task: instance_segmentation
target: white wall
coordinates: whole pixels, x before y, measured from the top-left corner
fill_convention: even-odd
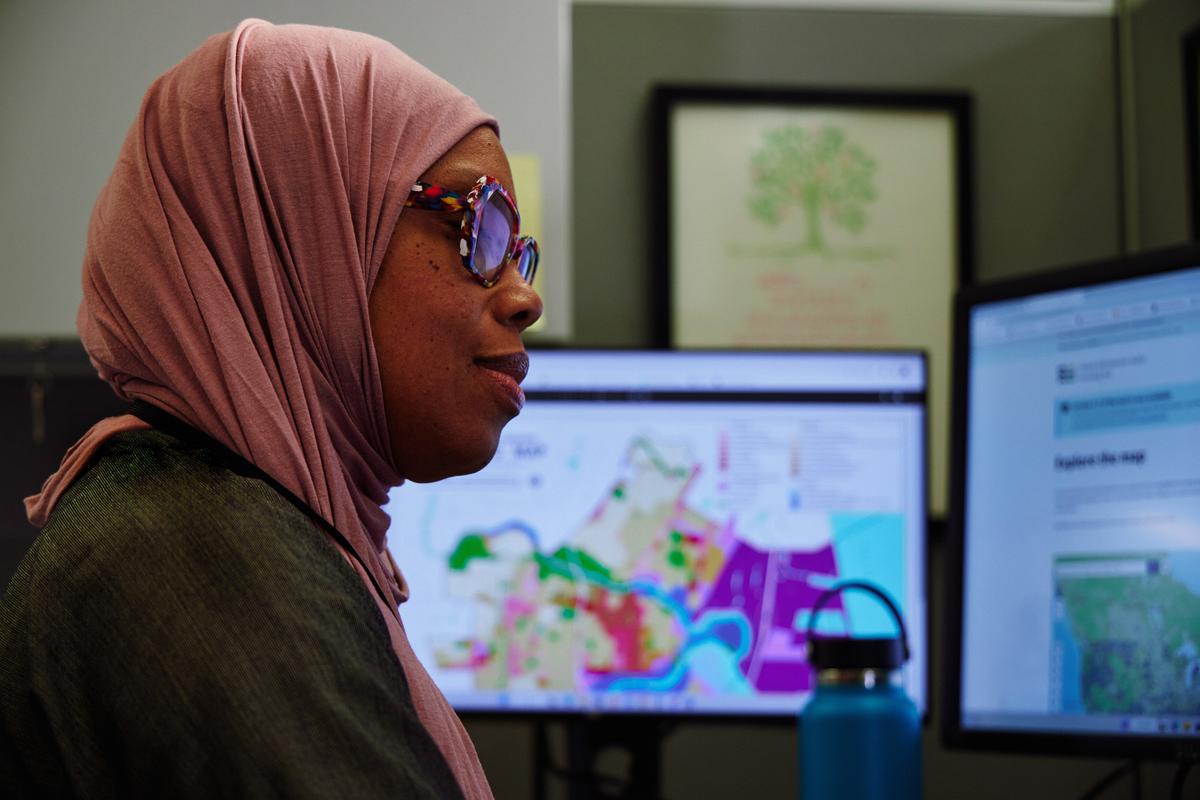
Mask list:
[[[337,4],[312,0],[207,0],[203,2],[140,0],[0,0],[0,336],[75,336],[74,315],[80,299],[80,269],[90,209],[150,82],[214,33],[230,29],[245,17],[328,25],[365,31],[389,40],[475,98],[500,120],[503,143],[510,154],[535,154],[541,159],[543,224],[543,294],[547,305],[545,338],[565,338],[570,331],[568,154],[569,12],[565,0],[452,0],[346,0]]]
[[[1046,15],[1061,16],[1112,16],[1119,0],[575,0],[575,5],[676,6],[709,6],[735,8],[775,8],[902,12],[921,12]],[[1123,0],[1127,3],[1141,4],[1148,0]]]

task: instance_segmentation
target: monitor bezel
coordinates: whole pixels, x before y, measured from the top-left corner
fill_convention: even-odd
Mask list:
[[[1078,263],[1029,275],[965,287],[956,292],[954,311],[950,475],[946,524],[946,555],[945,566],[946,606],[941,703],[942,741],[946,748],[1041,754],[1107,756],[1171,760],[1200,760],[1200,736],[1159,736],[1089,733],[1038,733],[1016,730],[985,730],[963,727],[961,706],[965,547],[964,532],[967,475],[968,391],[971,310],[982,304],[1160,274],[1200,267],[1200,243]]]
[[[931,585],[933,528],[936,524],[929,512],[930,413],[929,396],[929,355],[924,348],[886,347],[832,347],[810,348],[709,347],[698,348],[590,346],[530,341],[528,349],[533,359],[539,352],[607,354],[667,354],[691,356],[749,353],[760,355],[860,356],[866,358],[883,356],[916,357],[920,359],[924,372],[924,388],[921,394],[923,455],[920,479],[920,493],[925,519],[922,546],[924,608],[924,636],[922,652],[925,665],[923,725],[930,724],[937,699],[933,694],[932,607]],[[451,703],[457,714],[465,720],[478,721],[505,719],[529,721],[568,722],[583,719],[618,719],[639,722],[756,724],[765,726],[795,725],[798,712],[772,711],[757,713],[737,712],[723,713],[700,710],[599,708],[584,707],[562,708],[499,707],[493,708],[461,707]]]

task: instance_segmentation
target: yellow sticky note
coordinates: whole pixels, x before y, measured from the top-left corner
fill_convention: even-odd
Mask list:
[[[542,230],[542,203],[543,199],[540,160],[538,156],[530,154],[508,154],[521,221],[521,235],[529,235],[538,240],[539,245],[543,244]],[[548,259],[544,249],[534,284],[539,293],[543,293],[543,278]],[[529,331],[538,331],[544,328],[546,320],[545,315],[531,327]]]

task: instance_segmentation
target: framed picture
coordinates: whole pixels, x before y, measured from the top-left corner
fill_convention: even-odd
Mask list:
[[[870,92],[802,89],[658,86],[653,97],[655,170],[651,195],[658,198],[654,286],[658,344],[675,347],[780,347],[921,348],[930,353],[931,511],[943,512],[952,301],[957,286],[972,279],[971,106],[967,94]]]
[[[1185,144],[1187,151],[1190,231],[1192,240],[1200,240],[1200,24],[1190,30],[1183,38],[1182,49],[1184,72],[1185,109],[1186,127]]]

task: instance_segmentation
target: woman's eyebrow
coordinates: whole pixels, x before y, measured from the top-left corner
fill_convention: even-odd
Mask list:
[[[469,165],[450,169],[441,180],[427,182],[438,184],[455,191],[464,194],[470,191],[478,180],[487,173],[483,168]],[[512,196],[514,191],[512,186],[500,180],[501,185]]]
[[[430,182],[439,184],[463,193],[469,191],[484,173],[479,168],[471,167],[460,167],[450,171],[440,180]]]

